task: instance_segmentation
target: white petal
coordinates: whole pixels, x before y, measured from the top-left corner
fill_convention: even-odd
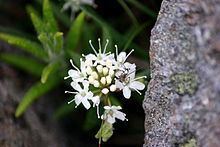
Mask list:
[[[79,92],[83,91],[82,90],[81,86],[77,83],[75,82],[71,82],[71,86],[76,90]]]
[[[109,106],[104,106],[104,109],[108,110],[112,108]]]
[[[89,60],[97,60],[97,57],[93,54],[88,54],[88,56],[87,54],[85,58]]]
[[[129,99],[131,96],[131,91],[128,86],[125,86],[123,89],[123,94],[125,98]]]
[[[111,115],[108,115],[107,120],[107,122],[111,124],[115,123],[115,118],[110,116]]]
[[[133,89],[142,90],[145,88],[145,85],[142,83],[138,81],[134,81],[130,83],[129,87]]]
[[[125,52],[121,52],[118,56],[117,58],[118,62],[124,62],[124,61],[126,57],[126,53]]]
[[[84,87],[84,90],[87,91],[88,91],[89,87],[89,81],[84,80],[82,83]]]
[[[115,114],[115,116],[116,118],[122,120],[123,122],[126,118],[124,117],[127,115],[119,111],[118,110]]]
[[[82,98],[82,103],[87,110],[91,107],[90,103],[89,102],[86,98]]]
[[[77,107],[81,102],[81,97],[78,93],[76,96],[75,94],[75,101]]]
[[[124,88],[124,86],[119,80],[115,80],[115,82],[116,88],[120,89],[120,90]]]
[[[112,109],[119,110],[123,109],[122,108],[121,106],[112,106]]]
[[[70,69],[68,72],[69,76],[75,78],[75,77],[79,77],[79,74],[77,70]]]
[[[86,93],[85,99],[91,99],[93,97],[93,93],[91,91]]]

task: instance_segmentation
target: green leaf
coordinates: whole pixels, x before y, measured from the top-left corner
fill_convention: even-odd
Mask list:
[[[43,70],[41,77],[41,82],[44,83],[47,81],[49,75],[51,74],[58,69],[59,65],[59,62],[57,61],[55,62],[53,62],[46,66]]]
[[[136,26],[140,25],[139,24],[135,16],[131,10],[128,6],[124,1],[125,0],[117,0],[118,2],[123,8],[128,15],[131,19],[134,25]]]
[[[98,139],[100,139],[101,138],[103,142],[106,142],[113,134],[113,128],[112,124],[111,124],[106,121],[105,121],[103,125],[101,127],[97,134],[94,136]]]
[[[128,48],[134,39],[138,34],[140,34],[141,31],[143,31],[143,29],[147,27],[147,25],[148,27],[150,23],[145,23],[140,26],[136,27],[135,28],[133,32],[132,30],[132,32],[129,36],[127,40],[125,45],[124,46],[123,50],[125,51],[127,48],[128,50]]]
[[[72,51],[68,51],[67,53],[69,57],[73,60],[76,66],[79,67],[80,65],[80,60],[81,56],[77,53]]]
[[[145,13],[149,16],[155,19],[157,16],[157,14],[153,11],[150,9],[145,5],[136,0],[125,0],[128,1],[131,5],[135,6],[140,10]]]
[[[126,43],[127,38],[109,25],[99,16],[95,13],[95,11],[91,9],[92,8],[85,6],[83,6],[81,7],[84,12],[89,16],[93,18],[100,26],[108,28],[108,29],[111,33],[112,34],[112,38],[114,38],[115,42],[118,43],[119,48],[120,46],[124,46],[125,41]],[[134,54],[138,55],[141,58],[146,60],[148,57],[146,53],[146,51],[145,51],[138,46],[137,44],[131,43],[131,44],[130,48],[134,48],[135,50]]]
[[[97,117],[96,108],[92,108],[87,112],[85,121],[84,126],[84,128],[86,131],[90,130],[95,127],[99,124],[99,120],[98,122]]]
[[[55,15],[58,19],[65,27],[69,28],[71,23],[69,16],[68,16],[63,12],[61,12],[61,8],[57,6],[58,5],[51,2],[53,9]]]
[[[43,17],[45,22],[47,26],[47,28],[48,30],[46,31],[54,33],[58,32],[57,22],[56,21],[54,17],[52,8],[50,4],[49,0],[44,0],[43,3]]]
[[[30,16],[32,23],[33,24],[35,29],[38,34],[39,34],[46,31],[46,29],[43,21],[40,17],[36,10],[31,6],[27,6],[27,11]]]
[[[72,24],[67,36],[66,41],[66,50],[71,50],[71,51],[75,49],[77,45],[77,44],[79,41],[82,31],[83,24],[84,22],[85,15],[82,11],[77,17],[73,23]]]
[[[112,35],[110,31],[107,27],[102,27],[102,29],[103,33],[102,31],[103,35],[102,33],[103,38],[102,36],[103,40],[103,44],[102,42],[103,46],[106,44],[106,39],[110,40],[109,41],[109,43],[106,50],[107,52],[111,52],[115,50],[115,48],[113,46],[113,42]]]
[[[54,119],[58,120],[73,112],[75,112],[76,109],[75,108],[72,104],[68,104],[66,103],[62,105],[54,112],[53,117]]]
[[[41,59],[45,59],[47,56],[47,54],[38,43],[31,41],[25,38],[19,37],[16,36],[3,33],[0,33],[0,39],[7,42],[8,43],[12,45],[14,45],[22,49],[27,52],[28,52],[37,57]]]
[[[16,117],[20,117],[32,103],[36,100],[41,96],[48,92],[57,86],[59,82],[59,80],[54,78],[52,78],[49,80],[44,84],[43,84],[40,82],[38,82],[34,85],[28,90],[19,104],[16,110],[15,115]]]
[[[36,76],[40,77],[43,69],[44,65],[39,63],[36,61],[30,58],[24,56],[11,54],[7,53],[1,53],[0,56],[0,60],[1,60],[18,68],[30,73],[31,74],[35,76]]]
[[[55,52],[59,53],[63,48],[63,33],[61,32],[56,32],[53,39],[54,39],[54,48]]]

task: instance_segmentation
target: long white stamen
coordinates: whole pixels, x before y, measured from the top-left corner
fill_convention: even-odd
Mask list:
[[[124,61],[127,59],[134,50],[133,48],[128,54],[125,59]]]
[[[92,46],[92,42],[93,41],[89,40],[89,43],[91,47],[96,55],[98,54],[93,45]]]
[[[66,91],[64,92],[66,93],[77,94],[78,92]]]
[[[68,102],[68,104],[72,103],[75,99],[72,99],[72,100]]]
[[[138,77],[132,80],[133,81],[135,81],[139,79],[146,78],[148,77],[146,76],[140,76],[142,77]]]
[[[116,51],[116,57],[118,57],[118,49],[117,45],[115,45]]]
[[[99,50],[99,54],[101,54],[101,43],[100,38],[98,38]]]
[[[71,77],[72,76],[66,76],[68,77],[64,77],[64,81],[65,80]]]
[[[104,49],[103,54],[105,54],[107,47],[107,46],[109,42],[108,38],[107,40],[106,38],[106,43]]]
[[[73,63],[72,59],[70,59],[70,62],[73,67],[78,71],[80,72],[80,71]]]
[[[137,89],[133,89],[140,95],[142,95],[141,92],[140,93]]]

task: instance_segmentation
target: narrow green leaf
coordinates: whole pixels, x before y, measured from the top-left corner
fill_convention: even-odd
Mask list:
[[[16,110],[15,115],[17,117],[21,116],[31,104],[41,96],[46,93],[48,92],[57,86],[59,82],[59,80],[52,78],[49,80],[44,84],[43,84],[40,82],[37,83],[30,88],[24,96],[20,103],[19,104]]]
[[[147,23],[145,23],[140,26],[136,27],[136,29],[132,32],[131,33],[128,38],[125,45],[124,46],[123,50],[125,50],[123,51],[127,50],[130,45],[134,39],[138,34],[140,34],[141,31],[143,31],[143,29],[147,27],[148,25],[149,27],[149,23],[145,24]]]
[[[72,51],[68,51],[70,52],[67,52],[68,56],[72,59],[77,67],[81,66],[80,65],[80,60],[81,56],[77,53]]]
[[[84,21],[85,15],[82,11],[77,17],[73,23],[72,24],[67,36],[66,41],[66,50],[74,50],[76,48],[77,44],[79,41],[81,34]]]
[[[53,118],[57,120],[58,120],[73,112],[75,112],[76,109],[75,108],[72,104],[68,104],[66,103],[62,105],[56,110],[55,111],[53,115]]]
[[[102,28],[103,44],[102,42],[103,46],[106,44],[106,39],[110,40],[109,41],[109,45],[108,43],[107,50],[105,51],[110,52],[111,52],[115,50],[115,48],[113,46],[113,42],[112,35],[109,29],[108,28],[103,26]]]
[[[111,32],[112,36],[113,39],[114,37],[114,41],[118,44],[119,48],[120,46],[124,46],[125,41],[126,43],[127,38],[109,25],[99,16],[95,13],[95,11],[91,9],[92,8],[85,6],[83,6],[81,7],[84,12],[89,16],[93,18],[99,25],[103,27],[104,26]],[[134,54],[138,55],[141,58],[146,60],[148,57],[146,53],[146,51],[145,51],[138,46],[137,44],[133,43],[132,42],[130,48],[134,48],[135,50]]]
[[[59,53],[63,48],[63,33],[61,32],[56,32],[53,39],[54,41],[54,48],[55,52]]]
[[[134,6],[135,6],[140,10],[145,13],[149,16],[155,19],[157,16],[157,14],[145,5],[136,0],[125,0],[127,1]]]
[[[57,6],[58,5],[51,2],[53,9],[55,15],[58,19],[65,27],[69,28],[71,23],[69,16],[68,16],[63,12],[61,12],[61,8]]]
[[[40,17],[36,10],[31,6],[27,6],[26,8],[28,13],[30,16],[32,23],[33,24],[35,29],[38,34],[43,33],[41,32],[45,32],[46,29],[43,21]]]
[[[49,0],[44,0],[43,3],[43,15],[44,21],[45,21],[47,25],[47,29],[49,29],[46,31],[54,33],[58,32],[57,22],[56,21],[54,17],[52,8],[50,4]]]
[[[49,75],[58,69],[59,65],[59,64],[58,60],[57,62],[53,62],[46,66],[43,70],[41,77],[41,82],[44,84],[47,80]]]
[[[35,76],[36,76],[40,77],[43,69],[44,65],[39,63],[36,61],[30,58],[24,56],[12,54],[6,53],[0,53],[0,60],[1,60],[16,67],[25,71]]]
[[[125,0],[117,0],[118,2],[123,8],[131,19],[134,25],[136,26],[140,25],[139,24],[135,16],[131,10],[128,6],[124,1]]]
[[[0,33],[0,39],[7,42],[8,43],[12,45],[14,45],[22,49],[27,52],[28,52],[37,57],[41,59],[44,59],[47,55],[46,53],[38,43],[31,41],[25,38],[19,37],[16,36],[3,33]]]

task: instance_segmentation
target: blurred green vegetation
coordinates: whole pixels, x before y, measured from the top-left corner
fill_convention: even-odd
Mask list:
[[[67,75],[69,64],[69,60],[71,57],[78,66],[81,53],[87,54],[93,51],[88,44],[88,40],[97,40],[97,38],[102,38],[104,44],[105,39],[109,39],[110,43],[107,51],[115,51],[114,45],[118,44],[120,51],[128,51],[134,48],[134,54],[128,59],[136,63],[140,69],[138,74],[149,76],[149,62],[148,51],[150,36],[150,31],[153,25],[156,20],[157,12],[160,6],[160,1],[152,0],[147,1],[129,0],[95,1],[96,7],[81,5],[81,10],[77,12],[74,20],[70,20],[70,11],[64,12],[60,12],[65,1],[56,0],[52,1],[46,0],[37,0],[31,1],[19,0],[17,1],[0,1],[0,40],[1,40],[22,50],[21,52],[13,53],[6,51],[0,53],[0,60],[26,72],[34,76],[38,79],[34,85],[27,91],[18,106],[15,113],[16,117],[20,117],[32,103],[45,94],[57,87],[61,87],[59,91],[64,91],[63,86],[67,89],[68,85],[68,81],[64,81],[63,77]],[[110,141],[109,145],[117,145],[116,138],[125,134],[138,134],[139,138],[130,146],[141,145],[144,131],[143,126],[144,115],[142,109],[142,101],[144,97],[134,94],[131,100],[128,101],[119,99],[122,95],[119,94],[110,96],[113,103],[123,105],[130,121],[124,126],[115,126],[122,129],[118,136],[113,137],[112,142]],[[55,120],[60,121],[65,124],[67,119],[71,117],[69,121],[73,121],[76,125],[68,126],[76,129],[78,125],[84,131],[84,135],[94,129],[98,128],[99,122],[95,120],[96,116],[95,110],[92,109],[83,117],[84,125],[74,119],[77,115],[78,110],[76,111],[73,105],[67,105],[68,96],[63,94],[58,97],[66,100],[61,104],[59,104],[52,116]]]

